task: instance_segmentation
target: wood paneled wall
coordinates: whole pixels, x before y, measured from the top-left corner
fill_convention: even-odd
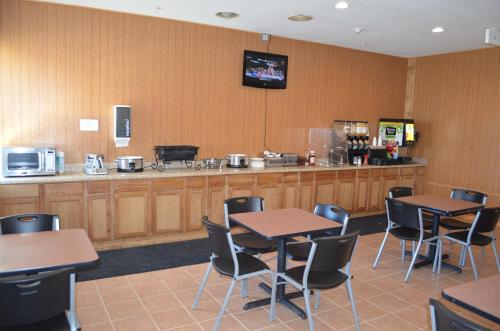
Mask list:
[[[489,194],[489,205],[500,205],[500,47],[495,48],[417,58],[416,68],[416,87],[413,114],[421,137],[417,145],[417,154],[428,159],[429,165],[426,171],[426,192],[448,194],[452,187],[462,187],[479,190]]]
[[[151,160],[153,145],[193,144],[201,147],[199,157],[222,156],[229,152],[258,153],[264,149],[264,125],[267,106],[267,146],[274,150],[303,153],[308,144],[308,129],[312,127],[330,127],[334,119],[355,119],[371,121],[371,130],[375,130],[379,117],[403,117],[407,59],[276,37],[272,37],[271,52],[289,55],[288,86],[286,90],[265,90],[241,86],[242,56],[244,49],[265,51],[265,45],[259,41],[258,34],[162,19],[52,4],[11,0],[1,0],[0,5],[0,51],[1,81],[0,108],[0,145],[51,144],[65,151],[68,163],[81,163],[85,152],[104,153],[108,162],[118,155],[140,154]],[[113,104],[130,104],[133,108],[131,145],[127,148],[115,149],[112,137],[112,108]],[[99,132],[79,132],[80,118],[99,119]]]

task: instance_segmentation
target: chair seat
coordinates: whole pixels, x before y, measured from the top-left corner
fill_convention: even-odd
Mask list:
[[[481,246],[485,246],[491,243],[493,239],[491,237],[477,233],[472,236],[471,240],[471,244],[474,245]],[[457,231],[459,232],[454,232],[444,235],[445,238],[452,238],[461,241],[465,244],[467,242],[467,238],[469,234],[469,231]]]
[[[312,245],[310,241],[305,242],[293,243],[287,244],[287,257],[292,260],[297,261],[306,261],[308,258],[310,250]]]
[[[248,274],[266,269],[270,269],[269,268],[266,263],[259,259],[245,253],[238,253],[236,254],[239,266],[239,275],[243,275]],[[234,275],[234,265],[233,261],[216,257],[213,259],[213,263],[216,270],[223,275],[233,277]]]
[[[407,227],[396,227],[391,229],[390,228],[389,232],[398,238],[404,240],[414,241],[418,241],[420,236],[420,231],[416,229]],[[431,233],[424,231],[423,236],[423,240],[429,239],[430,238],[434,236]]]
[[[246,251],[250,253],[254,252],[257,253],[265,253],[275,251],[277,246],[277,240],[268,240],[262,239],[251,233],[242,233],[238,234],[232,236],[234,244],[241,247]]]
[[[445,218],[440,220],[440,226],[446,229],[451,230],[465,230],[470,228],[472,224],[465,222],[464,222],[454,218]]]
[[[348,277],[347,275],[340,271],[334,270],[336,271],[328,271],[322,272],[314,271],[310,271],[308,279],[308,288],[313,289],[327,289],[336,287],[346,281]],[[285,274],[300,284],[302,284],[304,271],[305,271],[305,266],[299,266],[286,270]]]

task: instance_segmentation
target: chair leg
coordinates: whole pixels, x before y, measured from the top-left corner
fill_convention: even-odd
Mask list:
[[[405,240],[401,240],[402,253],[401,254],[401,260],[403,261],[405,260],[406,252],[406,242]]]
[[[473,247],[469,246],[467,247],[470,258],[473,271],[475,280],[478,280],[478,275],[477,271],[473,254],[472,248]]]
[[[440,274],[442,262],[442,251],[443,243],[444,242],[440,241],[440,245],[439,248],[436,253],[438,255],[434,258],[438,260],[437,269],[437,274]]]
[[[425,255],[427,257],[429,257],[430,249],[430,245],[432,245],[428,242],[427,241]]]
[[[278,277],[277,273],[273,273],[272,280],[271,302],[270,313],[269,317],[269,321],[270,323],[275,320],[276,316],[276,297],[277,281]]]
[[[500,273],[500,263],[498,255],[496,248],[496,238],[494,238],[494,239],[491,243],[492,249],[494,253],[495,258],[498,272]]]
[[[317,311],[319,309],[320,299],[320,290],[316,289],[318,290],[315,290],[316,297],[315,300],[314,310]]]
[[[464,267],[466,262],[466,246],[462,246],[461,251],[461,252],[459,260],[459,265],[460,267]]]
[[[407,282],[412,272],[414,264],[418,255],[418,253],[420,249],[422,241],[420,240],[417,245],[415,252],[413,254],[409,269],[408,270],[404,280],[404,282]]]
[[[434,274],[437,270],[437,267],[439,258],[438,258],[441,253],[442,241],[438,239],[437,242],[437,246],[434,258],[433,268],[433,272]],[[429,247],[429,243],[427,243],[427,250]]]
[[[242,280],[241,281],[240,294],[241,298],[244,298],[248,296],[248,279],[244,279]]]
[[[203,279],[201,283],[195,298],[194,302],[192,306],[193,309],[196,309],[203,290],[208,280],[209,275],[211,271],[212,266],[212,262],[211,260],[206,271]]]
[[[486,256],[485,247],[483,246],[481,246],[482,256],[484,259]]]
[[[357,310],[355,304],[355,300],[352,291],[351,278],[349,277],[346,281],[346,286],[348,293],[349,299],[351,303],[351,307],[356,331],[360,331],[359,320]]]
[[[415,241],[412,241],[412,253],[414,256],[415,252]]]
[[[372,267],[373,268],[375,269],[377,266],[383,250],[387,240],[389,233],[387,230],[386,233],[380,247],[376,258]]]
[[[236,284],[236,280],[234,279],[233,279],[228,290],[221,307],[218,315],[216,321],[212,330],[215,331],[219,329],[222,318],[224,314],[226,308],[228,304],[233,291]]]
[[[314,331],[314,323],[312,314],[311,310],[310,301],[310,291],[308,288],[304,288],[303,290],[303,294],[305,303],[306,313],[309,324],[309,327],[310,331]]]

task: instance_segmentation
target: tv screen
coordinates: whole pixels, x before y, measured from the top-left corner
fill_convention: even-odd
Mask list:
[[[383,141],[390,141],[394,142],[397,146],[408,147],[413,147],[415,142],[414,123],[414,119],[380,119],[379,126],[379,134]]]
[[[243,85],[248,86],[262,88],[285,89],[286,87],[288,56],[268,53],[250,51],[246,50],[244,51],[243,76]]]

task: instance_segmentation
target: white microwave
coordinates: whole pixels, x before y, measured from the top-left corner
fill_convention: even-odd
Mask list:
[[[2,174],[4,177],[25,176],[56,175],[56,152],[55,148],[49,147],[1,147],[1,160]]]

